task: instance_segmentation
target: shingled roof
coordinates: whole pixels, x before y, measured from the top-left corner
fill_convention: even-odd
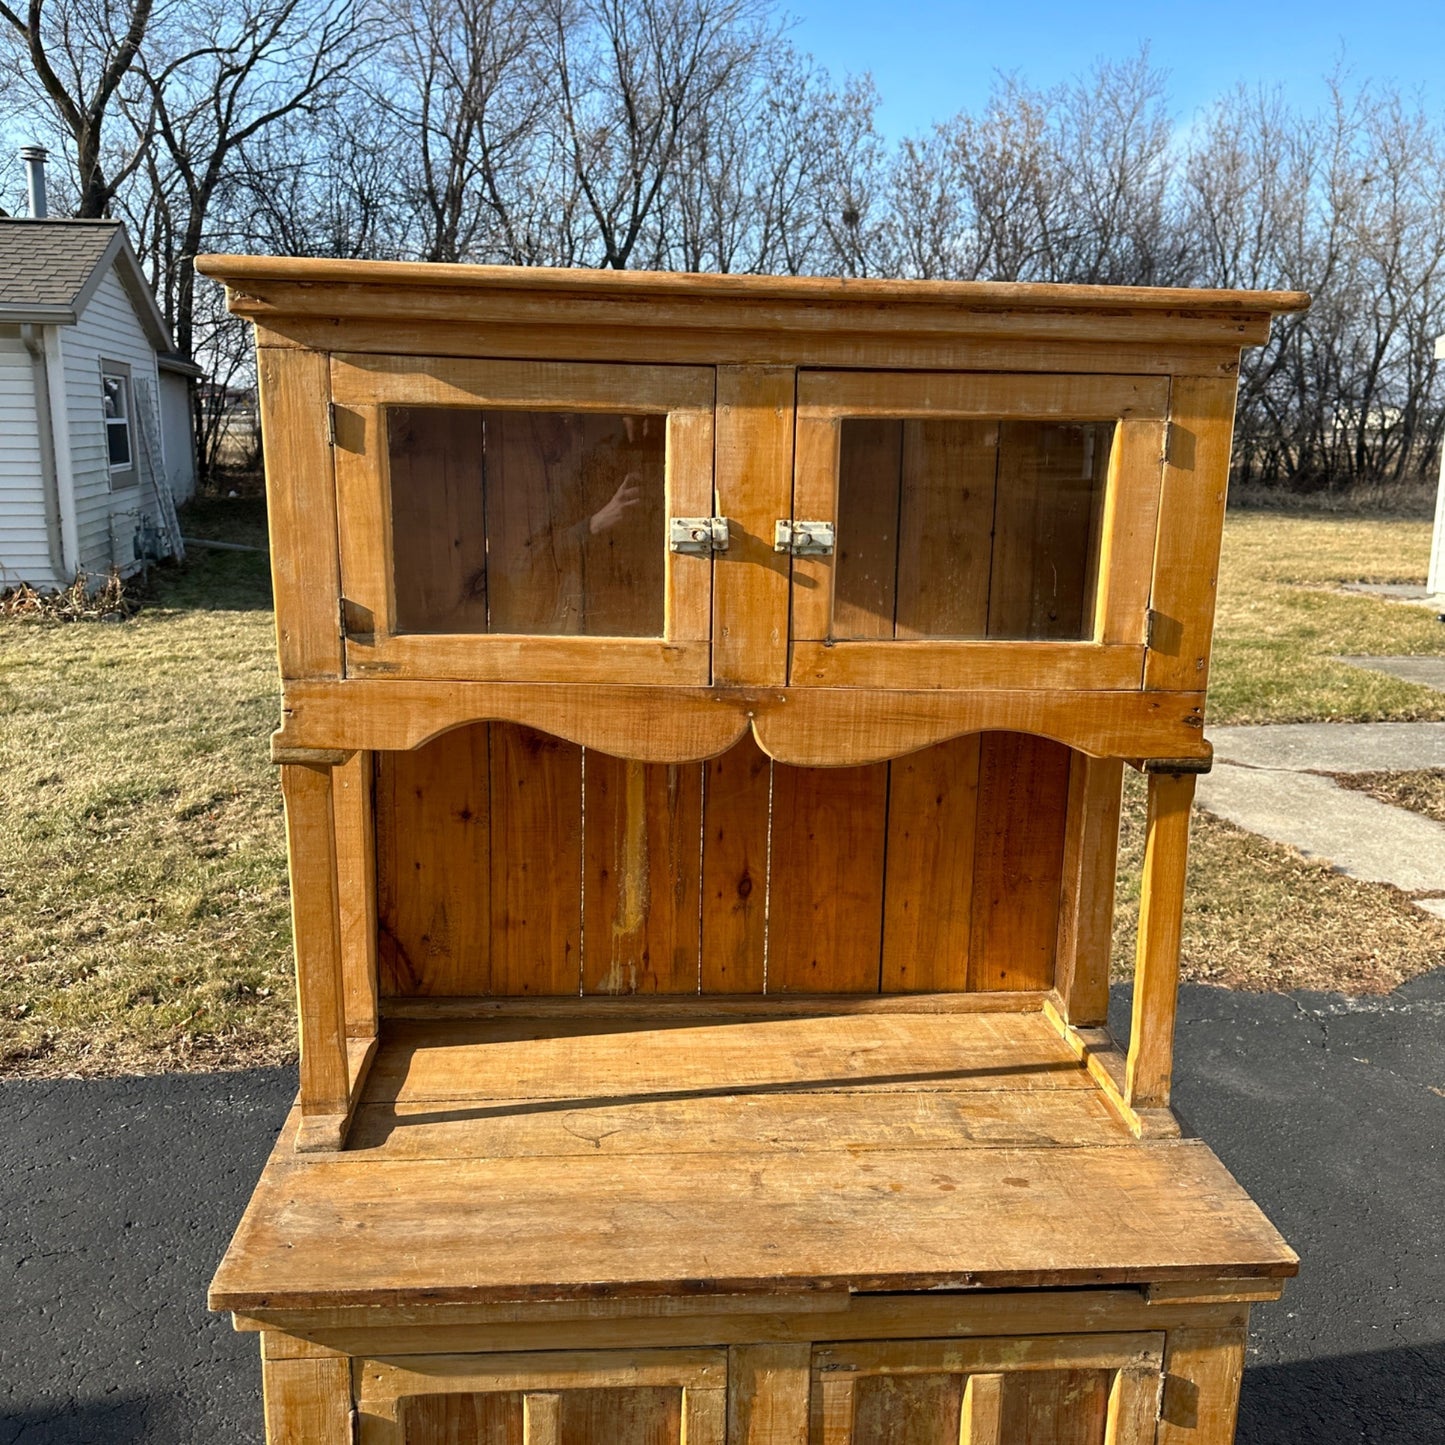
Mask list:
[[[201,369],[176,355],[167,325],[121,222],[114,220],[40,220],[0,217],[0,324],[74,325],[109,268],[113,266],[164,368],[197,377]]]
[[[103,263],[111,261],[124,244],[123,228],[118,221],[0,219],[0,320],[73,323],[99,278]]]

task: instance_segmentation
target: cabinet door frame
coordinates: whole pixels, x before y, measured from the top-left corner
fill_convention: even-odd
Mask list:
[[[831,636],[836,554],[792,558],[790,683],[795,685],[864,686],[900,689],[991,688],[1060,688],[1090,691],[1136,690],[1142,686],[1150,586],[1159,513],[1170,387],[1166,377],[1052,374],[847,372],[799,371],[793,518],[838,523],[841,422],[846,418],[1075,421],[1114,421],[1116,428],[1100,522],[1100,549],[1091,633],[1088,640],[896,640],[838,639]]]
[[[471,1355],[467,1354],[357,1358],[354,1363],[360,1445],[403,1445],[404,1400],[414,1396],[521,1393],[528,1437],[539,1445],[563,1445],[557,1434],[557,1401],[566,1392],[660,1387],[680,1390],[680,1445],[726,1445],[727,1350],[678,1348],[657,1350],[529,1352],[522,1354]]]
[[[435,358],[335,353],[331,367],[345,668],[348,676],[382,675],[444,680],[706,685],[710,679],[714,558],[666,550],[664,630],[661,638],[484,633],[400,633],[396,630],[389,471],[384,414],[388,405],[666,415],[666,516],[712,515],[714,492],[714,368],[703,367]]]
[[[810,1445],[855,1445],[856,1382],[866,1378],[953,1375],[962,1377],[961,1410],[956,1437],[966,1445],[1011,1445],[1002,1437],[1000,1408],[1003,1383],[1024,1372],[1095,1371],[1112,1373],[1103,1436],[1109,1445],[1154,1445],[1164,1374],[1165,1334],[1160,1330],[1117,1333],[863,1341],[815,1346],[812,1353],[810,1387]],[[944,1424],[952,1437],[951,1421]]]

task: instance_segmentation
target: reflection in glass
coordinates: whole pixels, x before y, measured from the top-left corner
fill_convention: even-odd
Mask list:
[[[665,417],[484,409],[388,408],[387,416],[395,619],[397,632],[661,637],[664,631],[666,550]]]
[[[1093,636],[1101,521],[1114,423],[847,419],[842,422],[832,636],[841,639],[1087,639]]]

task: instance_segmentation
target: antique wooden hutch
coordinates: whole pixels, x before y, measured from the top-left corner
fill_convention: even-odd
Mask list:
[[[270,1441],[522,1445],[1223,1445],[1232,1438],[1249,1303],[1277,1298],[1297,1259],[1203,1142],[1183,1136],[1169,1105],[1180,920],[1193,776],[1209,766],[1203,711],[1238,359],[1301,294],[681,276],[214,257],[200,263],[256,327],[284,703],[274,748],[286,800],[301,1019],[300,1096],[211,1288],[211,1304],[260,1334]],[[1105,1019],[1123,768],[1149,775],[1132,1027],[1124,1048]]]

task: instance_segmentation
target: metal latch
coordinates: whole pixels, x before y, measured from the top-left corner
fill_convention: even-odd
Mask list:
[[[706,556],[729,549],[729,526],[727,517],[675,517],[670,519],[669,543],[671,552]]]
[[[824,521],[799,521],[784,519],[776,522],[774,550],[796,556],[821,555],[830,555],[834,552],[835,536],[833,523]]]

